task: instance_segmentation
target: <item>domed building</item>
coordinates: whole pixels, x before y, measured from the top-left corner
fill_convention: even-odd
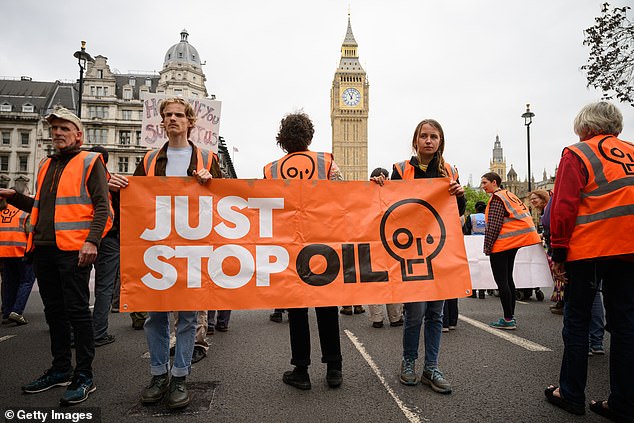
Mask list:
[[[208,95],[205,85],[206,78],[202,70],[202,64],[198,53],[195,47],[188,42],[188,33],[186,29],[183,29],[180,34],[181,38],[179,42],[171,46],[167,51],[164,59],[163,68],[159,73],[160,77],[157,89],[157,93],[166,94],[169,96],[182,96],[186,98],[206,98]]]

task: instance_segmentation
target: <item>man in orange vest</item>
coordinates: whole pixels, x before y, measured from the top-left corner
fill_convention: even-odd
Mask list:
[[[35,280],[32,265],[25,257],[27,242],[28,230],[30,226],[28,213],[7,204],[3,197],[0,201],[0,260],[2,267],[2,324],[15,323],[19,325],[29,324],[23,315],[23,313]]]
[[[150,372],[153,378],[141,393],[141,403],[147,405],[159,403],[167,393],[167,407],[171,409],[185,408],[191,400],[186,384],[186,376],[190,373],[197,331],[203,340],[207,330],[207,310],[204,311],[176,311],[176,340],[173,365],[170,366],[169,312],[159,312],[149,311],[144,326],[150,357]],[[196,114],[190,103],[181,98],[169,98],[162,101],[159,109],[164,130],[169,140],[159,149],[148,151],[135,170],[134,176],[191,176],[196,178],[200,184],[204,184],[213,178],[222,178],[217,156],[213,153],[199,149],[188,138],[196,123]],[[128,186],[128,179],[122,175],[114,175],[109,183],[110,189],[116,191]]]
[[[100,154],[82,151],[83,129],[80,119],[70,111],[60,107],[47,117],[55,152],[41,161],[38,170],[35,199],[8,189],[0,189],[0,195],[16,207],[31,213],[33,232],[29,234],[27,250],[33,252],[33,263],[49,329],[53,359],[52,367],[40,377],[22,387],[24,393],[37,393],[59,386],[69,386],[60,400],[61,405],[71,405],[85,401],[96,388],[93,382],[92,362],[94,357],[94,345],[92,317],[89,307],[89,281],[91,266],[95,261],[101,240],[112,225],[112,214],[108,195],[107,172]],[[73,371],[71,359],[71,325],[74,332],[76,359],[76,366]]]
[[[552,385],[546,388],[545,394],[549,402],[574,414],[585,414],[585,390],[587,379],[589,332],[592,307],[600,281],[602,282],[607,329],[611,334],[610,353],[610,394],[607,400],[590,402],[590,410],[614,421],[634,422],[634,302],[634,188],[634,144],[617,138],[623,127],[623,114],[613,105],[606,102],[599,102],[585,105],[574,120],[574,130],[580,141],[565,148],[559,164],[551,207],[551,238],[553,271],[566,276],[567,281],[564,293],[564,325],[562,333],[564,350],[559,379],[559,387]]]

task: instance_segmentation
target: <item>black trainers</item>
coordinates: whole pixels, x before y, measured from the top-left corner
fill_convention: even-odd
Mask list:
[[[334,388],[335,388],[339,387],[342,383],[342,372],[341,370],[333,369],[328,369],[327,372],[326,377],[326,381],[329,387]]]
[[[15,312],[11,312],[8,318],[10,321],[14,322],[18,325],[24,325],[28,324],[28,322],[24,317],[22,314],[19,314]]]
[[[402,316],[399,320],[395,321],[390,323],[390,326],[394,327],[403,326],[404,323],[403,318]]]
[[[106,345],[114,342],[116,340],[115,339],[114,335],[113,335],[108,334],[103,337],[98,339],[95,339],[94,342],[95,347],[98,347]]]
[[[299,373],[296,368],[292,371],[286,371],[283,375],[283,382],[287,384],[302,390],[307,390],[311,389],[311,384],[309,375],[307,372],[303,373]]]
[[[280,323],[283,321],[283,317],[282,312],[278,311],[275,311],[269,315],[269,319],[274,322],[279,323]]]
[[[96,390],[96,386],[94,385],[92,377],[80,372],[75,376],[60,400],[60,405],[65,406],[81,403],[87,399],[90,393],[94,392]]]
[[[168,373],[165,373],[161,375],[154,375],[151,380],[149,385],[145,387],[142,393],[141,400],[140,400],[142,404],[154,404],[160,401],[169,388],[169,377]]]
[[[353,313],[356,314],[361,314],[366,312],[364,311],[366,311],[362,305],[355,305],[354,308]]]
[[[57,371],[51,368],[45,371],[43,375],[37,379],[29,383],[21,388],[23,392],[29,394],[42,392],[58,386],[66,386],[70,385],[73,377],[73,370],[72,368],[66,372]]]
[[[340,314],[348,315],[352,315],[353,313],[353,311],[352,306],[342,306],[339,312],[340,312]]]
[[[186,376],[178,377],[173,376],[171,380],[169,387],[169,393],[167,405],[168,409],[177,409],[186,407],[190,402],[190,397],[186,385]]]
[[[206,357],[206,353],[205,349],[201,346],[194,346],[192,358],[191,363],[194,364],[200,361]]]

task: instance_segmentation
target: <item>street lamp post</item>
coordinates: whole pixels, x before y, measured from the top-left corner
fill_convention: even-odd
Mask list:
[[[86,68],[87,62],[94,62],[94,59],[85,51],[86,41],[81,41],[81,50],[74,52],[74,57],[78,59],[78,64],[80,69],[79,88],[79,93],[77,115],[81,119],[83,88],[83,74]]]
[[[524,118],[524,123],[526,127],[527,131],[527,146],[528,168],[528,190],[529,194],[532,190],[531,183],[531,170],[530,147],[530,126],[532,122],[532,118],[536,115],[530,111],[530,104],[526,104],[526,112],[522,114],[521,118]]]

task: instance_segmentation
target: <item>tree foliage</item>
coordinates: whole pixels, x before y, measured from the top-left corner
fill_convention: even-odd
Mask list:
[[[482,202],[487,203],[490,197],[483,190],[478,188],[474,188],[470,186],[464,186],[465,193],[465,197],[467,201],[465,216],[470,214],[475,213],[475,203],[479,201],[484,201]]]
[[[603,90],[603,99],[611,99],[615,98],[622,102],[627,102],[634,107],[634,24],[626,17],[630,6],[618,7],[612,7],[607,3],[603,3],[602,7],[601,16],[595,18],[595,25],[585,30],[585,38],[583,44],[590,47],[590,52],[587,64],[581,67],[587,74],[588,85]]]

